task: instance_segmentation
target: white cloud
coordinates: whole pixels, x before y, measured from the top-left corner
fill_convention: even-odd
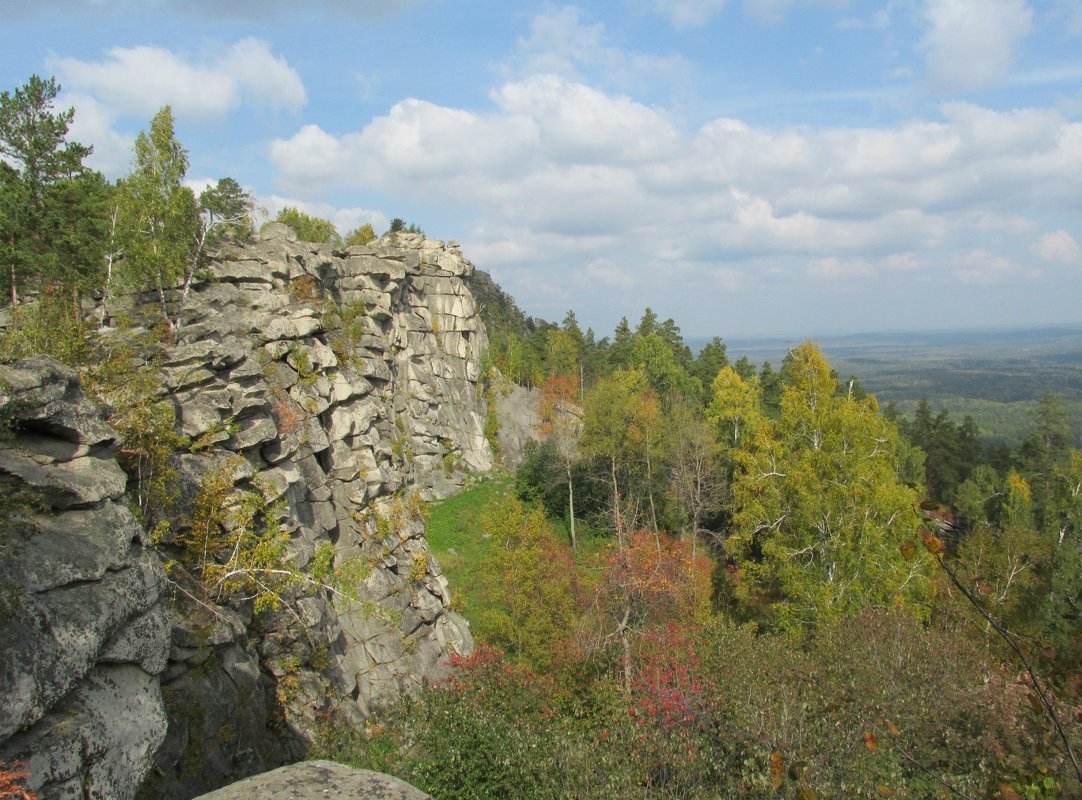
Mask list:
[[[741,290],[745,284],[747,276],[743,271],[725,267],[717,267],[713,269],[713,278],[727,293],[735,293]]]
[[[543,75],[503,86],[493,94],[493,98],[502,111],[511,118],[529,122],[530,131],[536,131],[538,142],[548,154],[570,162],[606,160],[610,161],[640,162],[671,155],[680,142],[678,133],[663,115],[626,97],[612,97],[582,84],[570,83],[550,75]]]
[[[842,260],[832,256],[813,261],[808,267],[807,272],[809,276],[820,279],[833,280],[860,278],[865,278],[873,275],[873,268],[862,258]]]
[[[606,85],[638,90],[651,84],[668,88],[688,82],[692,69],[687,60],[679,55],[662,56],[630,50],[613,43],[602,23],[587,23],[581,10],[573,5],[538,14],[531,22],[529,36],[518,38],[513,68],[505,72],[509,81],[540,75],[557,75],[570,81],[585,81],[589,79]]]
[[[1082,266],[1082,249],[1071,235],[1062,229],[1058,231],[1044,235],[1035,243],[1032,249],[1039,257],[1048,262],[1074,267]]]
[[[93,152],[87,161],[88,165],[108,175],[125,174],[130,162],[135,137],[117,132],[113,129],[114,116],[94,98],[86,95],[65,92],[57,105],[75,108],[74,120],[69,130],[69,140],[84,143],[93,143]]]
[[[727,0],[651,0],[650,5],[655,12],[669,20],[670,24],[678,30],[703,26],[716,14],[724,8]]]
[[[594,289],[604,287],[623,290],[631,289],[636,283],[635,275],[629,270],[623,269],[616,263],[608,259],[598,259],[587,265],[579,276],[579,280],[586,285]]]
[[[284,188],[298,196],[314,196],[332,186],[366,186],[407,204],[451,203],[471,220],[471,231],[459,236],[477,264],[488,265],[515,284],[505,287],[540,304],[536,281],[549,280],[558,287],[557,300],[587,275],[596,283],[651,296],[673,292],[672,264],[686,264],[701,277],[702,293],[731,293],[755,285],[772,292],[786,281],[765,268],[825,281],[861,279],[868,287],[902,273],[919,273],[924,281],[952,278],[972,283],[1019,280],[1039,218],[1077,200],[1077,175],[1082,173],[1082,125],[1058,113],[1029,109],[995,111],[967,103],[944,104],[940,116],[878,128],[765,127],[730,118],[715,119],[692,131],[682,130],[668,113],[569,79],[544,74],[507,82],[491,92],[492,106],[482,113],[416,100],[405,100],[356,131],[337,136],[312,125],[272,144],[270,154]],[[944,261],[940,251],[963,253],[938,273],[928,267]]]
[[[275,110],[297,111],[306,103],[306,93],[299,74],[282,58],[274,56],[266,43],[248,38],[197,62],[186,60],[165,48],[145,46],[111,48],[104,60],[93,62],[70,58],[53,58],[48,63],[49,69],[55,72],[66,89],[76,94],[91,96],[113,116],[129,113],[149,116],[168,103],[178,116],[207,117],[221,116],[245,104]]]
[[[1017,271],[1017,267],[1009,258],[991,253],[986,250],[975,250],[956,259],[954,265],[954,274],[959,281],[969,284],[980,284],[987,285],[1001,282]]]
[[[1020,44],[1030,33],[1033,14],[1024,0],[924,0],[924,15],[931,27],[921,44],[926,51],[926,67],[930,84],[937,90],[951,92],[976,90],[995,84],[1007,74]]]

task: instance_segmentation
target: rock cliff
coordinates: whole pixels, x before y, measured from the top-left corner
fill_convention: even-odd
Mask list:
[[[163,569],[124,498],[126,479],[113,457],[114,432],[104,423],[101,411],[84,396],[74,372],[48,359],[34,358],[0,369],[0,552],[0,620],[4,633],[0,649],[0,686],[4,687],[0,713],[0,761],[26,759],[34,787],[42,798],[132,798],[166,735],[167,721],[158,682],[169,652],[169,622],[165,606],[159,602],[165,580]]]
[[[89,408],[71,414],[94,421],[93,434],[64,423],[34,423],[1,453],[0,474],[41,487],[52,504],[40,525],[67,532],[77,525],[54,522],[62,514],[96,514],[85,526],[100,531],[109,554],[82,558],[95,567],[57,566],[49,579],[13,576],[30,583],[33,598],[71,583],[83,590],[126,599],[92,621],[103,629],[77,653],[54,645],[60,664],[29,680],[23,660],[36,643],[3,654],[4,685],[37,681],[52,688],[27,687],[22,705],[0,713],[5,754],[24,753],[44,718],[78,708],[83,684],[94,698],[114,691],[113,711],[139,716],[139,724],[117,723],[115,731],[140,730],[141,759],[118,747],[95,744],[109,758],[129,759],[129,785],[151,770],[141,789],[144,797],[185,798],[301,758],[320,724],[333,717],[359,723],[375,705],[442,673],[449,655],[473,649],[467,623],[450,609],[450,587],[425,542],[420,500],[448,495],[470,472],[489,469],[493,456],[484,435],[487,407],[477,384],[486,335],[465,281],[474,269],[455,246],[408,234],[338,251],[297,241],[288,228],[273,224],[253,243],[231,246],[194,282],[173,341],[157,355],[165,399],[175,405],[177,427],[192,445],[174,458],[177,501],[164,515],[174,523],[151,552],[123,503],[124,477],[108,457],[111,433]],[[224,506],[234,501],[231,491],[259,497],[287,534],[288,565],[302,579],[277,590],[283,601],[276,610],[258,613],[243,592],[215,604],[162,574],[159,560],[178,558],[181,534],[196,516],[202,490],[225,476]],[[342,593],[313,574],[328,552],[338,577],[352,580]],[[78,630],[91,623],[66,604],[54,616]],[[49,389],[53,379],[23,378],[17,369],[9,383]],[[88,763],[65,766],[73,780],[85,780],[94,767]],[[129,574],[143,577],[146,588],[117,584]],[[133,785],[93,796],[132,797]],[[46,612],[16,609],[30,626]],[[170,602],[156,602],[163,585],[172,593]],[[91,719],[81,737],[98,730]],[[140,317],[135,306],[118,312]],[[98,706],[87,700],[88,720]]]

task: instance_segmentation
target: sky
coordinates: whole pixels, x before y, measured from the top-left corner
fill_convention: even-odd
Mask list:
[[[675,320],[687,337],[811,337],[845,333],[1082,323],[1082,2],[1075,0],[618,0],[575,4],[501,0],[1,0],[0,89],[13,90],[34,74],[55,76],[64,87],[58,105],[76,109],[70,138],[95,147],[89,163],[115,180],[128,172],[134,138],[165,103],[171,106],[190,161],[188,180],[195,189],[228,175],[247,187],[271,216],[289,204],[332,220],[343,233],[369,221],[379,234],[395,216],[421,226],[430,238],[454,240],[530,314],[559,322],[570,308],[600,336],[610,334],[621,315],[635,323],[646,307]]]

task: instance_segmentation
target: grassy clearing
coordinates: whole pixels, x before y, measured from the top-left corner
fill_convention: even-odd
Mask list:
[[[494,544],[494,540],[485,536],[481,518],[486,508],[504,493],[514,491],[514,475],[497,473],[483,478],[454,496],[430,505],[426,533],[430,548],[442,567],[451,587],[453,608],[468,618],[483,607],[484,599],[481,567]],[[602,560],[611,540],[608,531],[591,528],[579,520],[576,525],[578,548],[574,554],[582,582],[587,586],[595,585],[602,571]],[[564,542],[571,542],[566,520],[549,518],[556,537]]]
[[[493,544],[493,539],[485,536],[481,520],[484,510],[503,493],[512,491],[513,479],[510,474],[494,474],[481,480],[453,496],[431,505],[426,527],[426,535],[430,548],[442,567],[450,584],[452,595],[452,607],[469,618],[471,609],[476,610],[483,601],[480,567]]]

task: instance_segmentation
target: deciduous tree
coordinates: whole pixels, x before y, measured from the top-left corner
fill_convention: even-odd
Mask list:
[[[341,237],[334,225],[328,220],[318,217],[309,215],[295,207],[287,207],[280,210],[273,222],[284,224],[293,229],[300,241],[322,244],[338,245],[342,243]]]
[[[170,106],[165,106],[152,119],[149,131],[142,131],[135,141],[132,171],[121,183],[118,206],[118,227],[124,258],[119,266],[122,282],[129,288],[136,290],[152,290],[156,292],[163,318],[171,328],[180,323],[180,309],[174,321],[169,314],[166,291],[179,285],[190,268],[200,223],[194,193],[182,183],[188,168],[188,153],[175,136],[174,119]]]
[[[919,607],[928,589],[924,557],[907,558],[902,545],[916,535],[919,524],[916,493],[899,480],[898,435],[893,425],[879,416],[874,398],[860,399],[836,393],[837,383],[825,359],[810,342],[794,350],[790,378],[782,394],[780,419],[768,425],[767,435],[744,443],[736,453],[737,473],[733,488],[734,520],[727,548],[755,590],[777,596],[774,617],[781,627],[795,631],[864,607]]]
[[[477,633],[483,639],[504,649],[512,656],[534,668],[547,669],[558,659],[562,647],[569,642],[579,608],[577,574],[567,548],[554,535],[541,509],[525,505],[509,493],[496,501],[483,515],[482,521],[486,531],[494,537],[495,545],[482,568],[488,602],[476,619]]]
[[[577,548],[573,471],[578,454],[578,443],[582,430],[582,410],[574,404],[579,383],[574,375],[549,376],[542,390],[539,406],[542,436],[551,441],[558,456],[566,478],[570,542],[573,549]]]

